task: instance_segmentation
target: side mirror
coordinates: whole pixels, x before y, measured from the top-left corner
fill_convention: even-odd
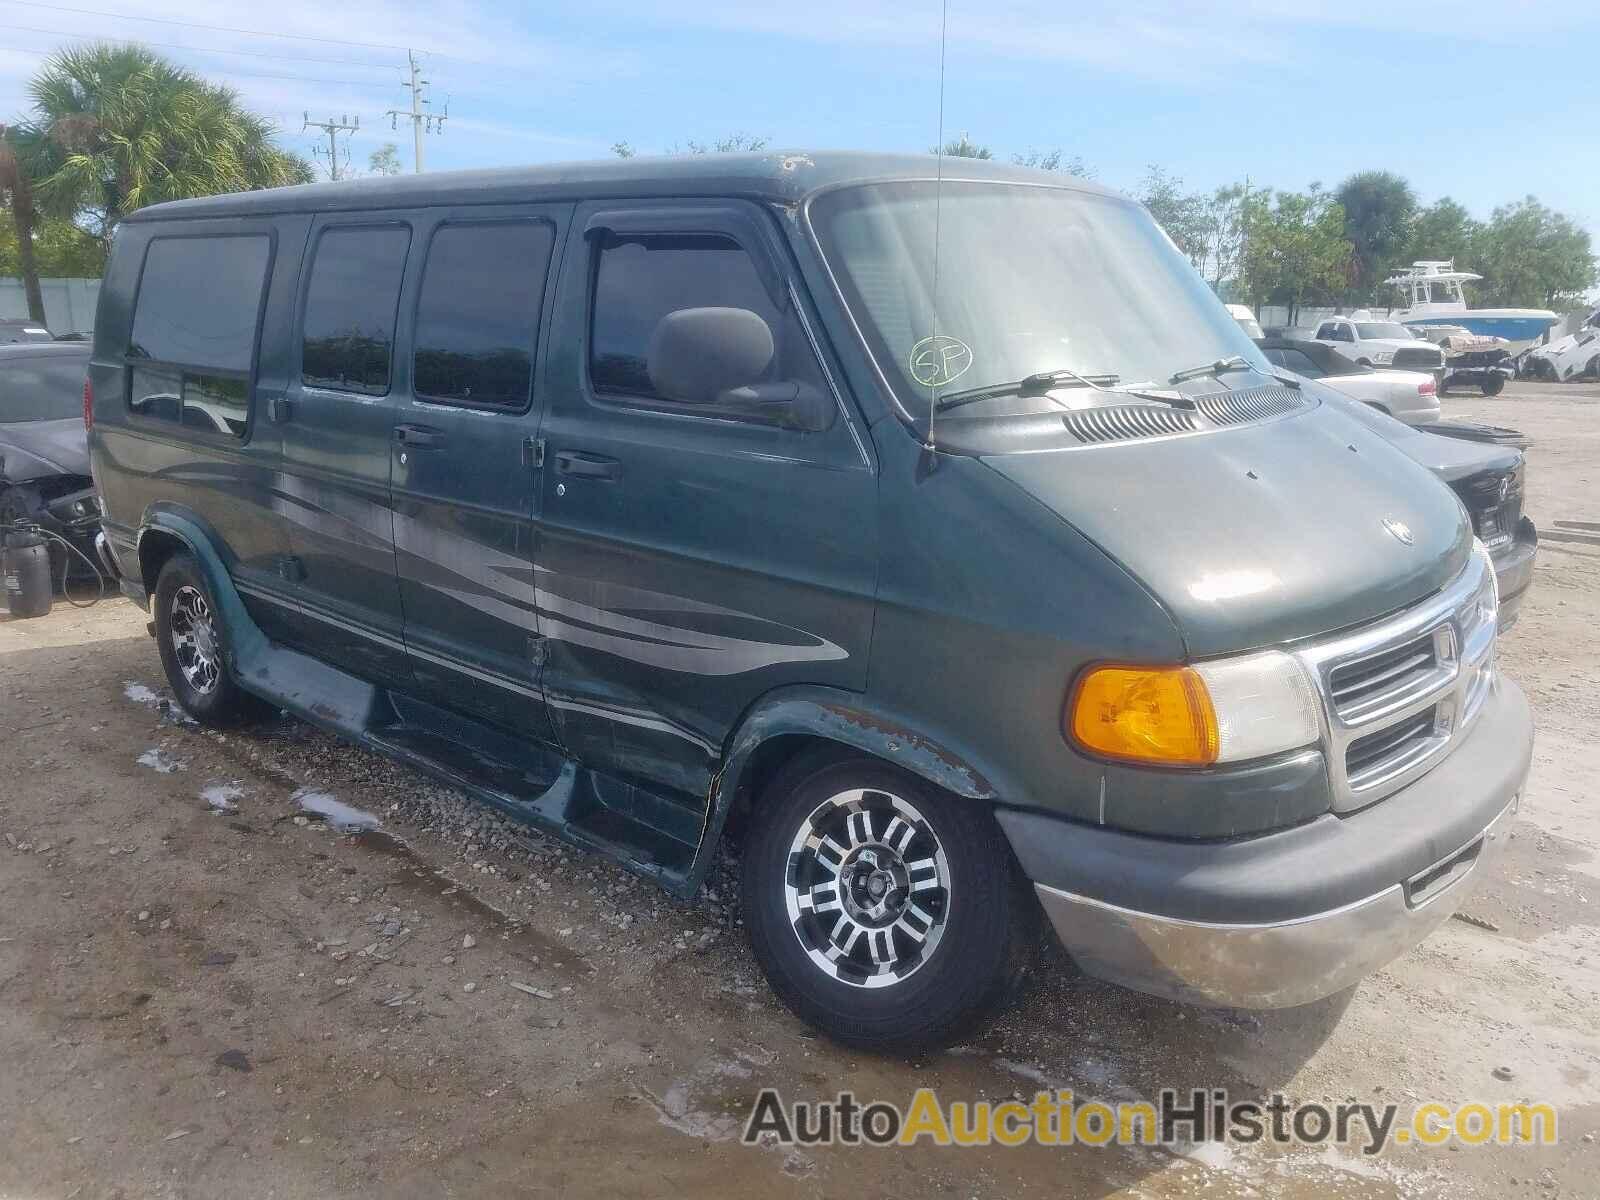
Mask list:
[[[661,319],[652,335],[647,352],[647,368],[651,384],[661,396],[674,401],[717,408],[739,419],[756,420],[798,430],[817,431],[830,427],[836,407],[825,393],[808,383],[787,380],[765,381],[775,353],[774,336],[766,321],[755,312],[739,308],[707,307],[675,310]]]
[[[773,332],[762,317],[747,309],[720,307],[675,309],[660,320],[652,334],[647,351],[647,371],[652,385],[663,398],[683,403],[714,405],[726,391],[757,383],[769,368],[774,354]]]
[[[831,427],[836,407],[831,398],[821,390],[810,384],[796,381],[780,381],[730,389],[718,396],[718,405],[738,415],[767,422],[802,432],[818,432]]]

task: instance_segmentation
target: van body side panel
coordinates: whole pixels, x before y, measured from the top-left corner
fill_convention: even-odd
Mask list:
[[[425,440],[396,444],[393,469],[395,537],[405,639],[418,694],[547,744],[555,741],[539,682],[541,654],[535,605],[533,514],[539,478],[533,448],[544,400],[537,382],[544,352],[532,346],[532,383],[518,404],[481,404],[429,394],[430,385],[471,391],[461,380],[467,373],[490,382],[480,362],[454,368],[438,345],[470,342],[477,330],[451,331],[455,321],[473,319],[453,311],[442,281],[453,281],[448,238],[474,232],[518,231],[519,240],[544,251],[550,262],[485,263],[476,283],[486,295],[462,307],[468,314],[485,298],[495,309],[524,302],[526,289],[539,288],[533,311],[517,315],[547,340],[549,312],[557,281],[556,264],[572,205],[439,209],[432,224],[417,230],[417,253],[427,253],[418,296],[402,300],[402,336],[395,377],[398,426],[419,431]]]
[[[403,640],[403,621],[395,559],[391,475],[397,397],[392,387],[394,348],[387,365],[389,386],[364,392],[354,385],[308,379],[304,335],[310,290],[318,284],[318,256],[330,237],[360,230],[404,231],[409,237],[393,237],[385,262],[362,265],[402,271],[401,290],[414,272],[415,213],[386,213],[376,216],[349,214],[335,219],[315,218],[310,231],[295,323],[285,351],[294,364],[285,383],[286,419],[282,422],[283,460],[279,498],[288,522],[291,565],[297,596],[307,618],[295,641],[304,650],[372,682],[404,688],[412,682]],[[352,328],[339,334],[348,344],[392,332],[394,317],[385,331]],[[377,284],[362,276],[344,281],[352,293]],[[361,270],[345,267],[348,274],[361,276]]]
[[[878,555],[875,474],[843,413],[826,431],[808,433],[615,403],[594,395],[587,366],[594,239],[579,232],[604,205],[581,205],[575,214],[549,346],[536,586],[546,658],[542,681],[562,746],[579,762],[703,808],[733,728],[752,703],[775,687],[801,682],[859,691],[866,683]],[[726,234],[762,260],[782,291],[791,271],[772,224],[756,206],[742,205],[747,216]],[[609,478],[585,472],[593,463],[605,467]]]
[[[277,216],[248,220],[182,221],[139,225],[121,233],[103,289],[106,327],[99,329],[91,374],[96,396],[96,424],[92,446],[96,477],[109,512],[129,528],[131,541],[156,509],[191,512],[209,529],[253,619],[272,637],[291,637],[298,625],[297,609],[281,567],[289,549],[288,530],[280,502],[281,438],[262,401],[282,377],[275,350],[292,311],[308,217]],[[249,392],[249,420],[242,437],[193,421],[180,423],[129,410],[133,388],[148,391],[143,359],[133,352],[132,332],[143,265],[152,240],[163,238],[263,237],[272,245]],[[203,280],[196,280],[192,295],[143,298],[146,303],[177,303],[173,319],[182,322],[181,303],[212,304]],[[123,554],[136,579],[138,562]]]

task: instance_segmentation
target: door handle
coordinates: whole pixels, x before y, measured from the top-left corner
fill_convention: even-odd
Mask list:
[[[556,454],[556,465],[558,474],[580,478],[608,481],[615,481],[621,477],[621,463],[615,459],[578,451],[561,451]]]
[[[441,431],[429,427],[405,424],[394,426],[394,438],[396,442],[407,447],[422,448],[433,447],[443,444],[445,438]]]
[[[286,424],[292,419],[293,411],[293,402],[285,397],[279,396],[272,399],[270,405],[270,419],[275,424]]]

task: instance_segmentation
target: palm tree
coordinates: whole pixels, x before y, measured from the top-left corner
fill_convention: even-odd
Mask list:
[[[0,195],[9,210],[15,231],[19,272],[22,278],[30,318],[44,325],[46,316],[35,256],[34,237],[37,220],[37,211],[34,196],[34,181],[48,149],[37,131],[27,126],[0,126]]]
[[[107,244],[119,220],[134,209],[168,200],[311,181],[311,168],[301,157],[275,147],[271,123],[243,108],[234,90],[210,83],[141,46],[98,43],[57,51],[30,84],[37,130],[50,144],[54,169],[36,177],[34,192],[41,208],[56,214],[90,218]]]

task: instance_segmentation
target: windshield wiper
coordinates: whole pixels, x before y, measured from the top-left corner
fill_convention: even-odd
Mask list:
[[[1206,364],[1177,371],[1170,376],[1169,383],[1174,384],[1205,376],[1219,376],[1228,372],[1255,369],[1254,365],[1242,356],[1235,355]]]
[[[1029,375],[1020,380],[984,386],[948,394],[937,401],[936,412],[942,412],[982,400],[1003,396],[1032,397],[1046,396],[1051,390],[1068,386],[1088,387],[1097,390],[1103,390],[1119,381],[1120,376],[1112,374],[1084,375],[1066,368]]]

